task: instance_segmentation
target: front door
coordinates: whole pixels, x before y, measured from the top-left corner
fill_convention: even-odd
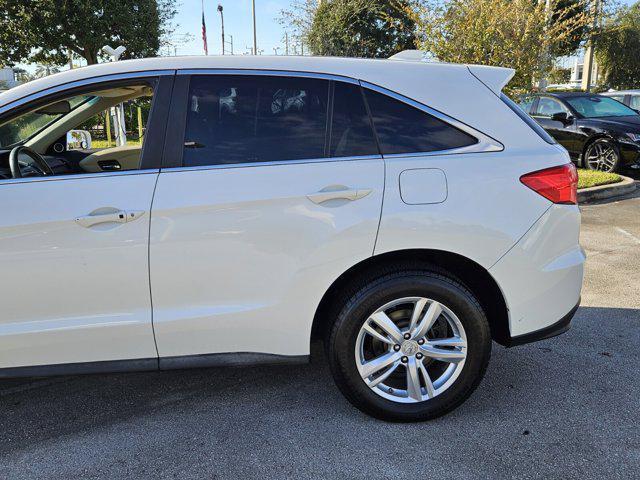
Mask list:
[[[107,83],[87,88],[79,102],[76,95],[62,101],[70,104],[46,109],[40,103],[33,112],[0,124],[0,145],[14,141],[17,130],[8,128],[15,122],[26,132],[35,132],[18,140],[33,150],[17,155],[20,174],[8,174],[3,170],[4,179],[0,180],[0,306],[0,368],[56,366],[60,364],[106,362],[145,358],[151,366],[158,359],[152,330],[148,256],[148,240],[152,197],[158,175],[158,168],[147,168],[150,155],[159,157],[157,149],[142,147],[153,126],[148,107],[158,79],[146,79],[134,84],[112,86]],[[50,156],[51,144],[64,136],[64,131],[73,129],[91,131],[95,152],[78,163]],[[105,120],[114,105],[128,105],[132,100],[134,116],[129,120],[127,145],[114,146],[113,139],[101,138],[106,130]],[[47,125],[43,130],[25,128],[32,120]],[[13,147],[0,149],[5,161]],[[34,154],[39,156],[50,168],[33,161]],[[42,121],[39,116],[60,112]],[[116,172],[110,167],[117,163],[120,167]],[[163,136],[156,127],[155,135]],[[57,170],[61,162],[65,168]],[[136,118],[135,111],[143,112]]]
[[[165,357],[232,352],[295,356],[308,354],[311,325],[319,301],[332,282],[352,265],[372,255],[380,216],[385,169],[378,151],[359,85],[321,79],[279,76],[194,74],[183,100],[187,107],[181,167],[163,169],[158,182],[153,207],[150,250],[154,324],[161,368]]]
[[[559,113],[565,113],[572,116],[573,115],[561,102],[554,98],[548,97],[540,97],[532,117],[546,130],[564,147],[574,156],[580,155],[582,142],[580,140],[581,135],[578,133],[575,117],[572,121],[565,123],[552,119],[553,115]]]

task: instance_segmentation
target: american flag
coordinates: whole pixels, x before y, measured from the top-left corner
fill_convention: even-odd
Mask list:
[[[208,55],[208,49],[207,38],[206,27],[204,11],[204,2],[202,2],[202,34],[203,46],[205,55]]]

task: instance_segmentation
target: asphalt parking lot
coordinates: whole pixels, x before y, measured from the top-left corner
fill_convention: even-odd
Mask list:
[[[218,479],[335,478],[365,479],[382,478],[537,478],[541,479],[638,478],[640,467],[640,362],[640,193],[631,198],[583,208],[582,243],[588,254],[582,304],[567,335],[510,350],[494,345],[492,361],[483,384],[467,403],[447,417],[423,424],[388,424],[369,418],[351,407],[335,389],[319,348],[308,366],[219,369],[0,381],[0,479],[143,478]]]

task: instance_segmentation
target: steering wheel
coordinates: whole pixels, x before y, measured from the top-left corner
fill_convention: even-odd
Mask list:
[[[23,173],[21,169],[21,164],[28,169],[28,173],[40,176],[54,175],[54,172],[41,155],[29,147],[25,146],[18,146],[11,150],[9,158],[9,165],[13,178],[23,178]],[[29,157],[34,161],[30,163],[20,162],[19,158],[21,154],[27,155]]]

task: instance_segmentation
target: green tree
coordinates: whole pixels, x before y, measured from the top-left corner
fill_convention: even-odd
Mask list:
[[[416,44],[414,7],[416,2],[408,0],[382,0],[374,2],[367,0],[325,0],[317,6],[307,37],[307,42],[311,51],[318,55],[343,56],[377,58],[386,58],[402,50],[415,48]]]
[[[636,88],[640,87],[640,34],[640,1],[629,8],[621,8],[618,13],[606,22],[602,30],[595,40],[595,49],[596,57],[603,73],[604,79],[603,87],[619,89]]]
[[[290,45],[294,45],[302,42],[307,43],[308,36],[313,24],[313,21],[320,2],[319,0],[293,0],[288,9],[281,10],[278,21],[285,29],[289,36]]]
[[[579,49],[589,32],[589,23],[579,20],[586,18],[590,13],[589,4],[583,0],[557,0],[552,4],[553,10],[551,20],[552,24],[560,24],[560,26],[574,18],[578,20],[577,24],[566,34],[564,39],[554,44],[553,47],[552,55],[557,56],[568,56],[573,54]]]
[[[27,62],[54,65],[63,65],[67,63],[70,52],[85,59],[88,64],[97,64],[101,48],[105,45],[117,46],[121,44],[128,47],[123,59],[156,55],[162,39],[170,28],[169,23],[175,14],[175,0],[0,0],[0,63],[11,64]]]
[[[507,90],[514,92],[532,89],[534,77],[545,76],[552,67],[553,59],[548,53],[556,52],[569,42],[578,31],[582,31],[589,22],[587,13],[576,14],[573,8],[566,9],[554,8],[554,17],[549,22],[544,2],[533,2],[529,0],[452,0],[445,4],[436,1],[421,10],[419,25],[421,36],[421,47],[431,53],[440,61],[459,63],[469,63],[510,67],[517,71]]]

